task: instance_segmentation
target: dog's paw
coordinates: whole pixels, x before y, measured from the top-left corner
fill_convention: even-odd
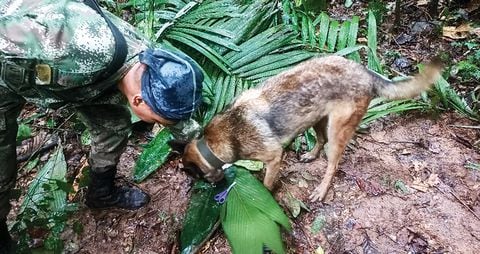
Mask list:
[[[321,201],[323,198],[323,196],[317,193],[312,193],[309,198],[310,198],[310,201],[313,202]]]
[[[316,156],[311,153],[306,153],[302,155],[301,154],[299,161],[305,163],[310,162],[316,159]]]
[[[310,198],[311,202],[315,202],[319,201],[321,202],[325,197],[327,193],[328,189],[329,188],[316,188],[312,193],[309,198]]]

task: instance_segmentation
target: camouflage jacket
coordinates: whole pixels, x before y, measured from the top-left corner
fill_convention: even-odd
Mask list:
[[[50,91],[62,91],[66,94],[76,94],[81,93],[85,101],[97,97],[100,92],[91,84],[105,69],[113,58],[115,44],[113,35],[105,19],[81,0],[0,0],[0,60],[9,58],[33,60],[50,65],[58,70],[58,79],[56,84],[38,86],[21,92],[15,91],[30,101],[46,106],[60,102],[62,99],[51,95]],[[151,45],[149,41],[136,31],[134,27],[105,10],[103,11],[117,27],[124,36],[128,46],[128,52],[125,64],[111,77],[101,83],[113,87],[138,60],[137,55],[143,50]],[[6,86],[4,82],[0,79],[0,85]]]

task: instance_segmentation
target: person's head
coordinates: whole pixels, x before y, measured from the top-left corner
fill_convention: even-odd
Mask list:
[[[152,123],[156,122],[165,125],[172,125],[179,121],[190,118],[201,102],[201,97],[203,76],[199,68],[193,60],[187,56],[179,52],[171,52],[160,49],[147,49],[139,55],[140,63],[134,65],[121,82],[121,90],[126,96],[133,111],[141,120]]]

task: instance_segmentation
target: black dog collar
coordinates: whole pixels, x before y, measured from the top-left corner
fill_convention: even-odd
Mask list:
[[[200,153],[209,164],[216,169],[220,169],[225,163],[218,158],[211,150],[206,143],[205,139],[202,137],[201,139],[197,141],[197,148]]]

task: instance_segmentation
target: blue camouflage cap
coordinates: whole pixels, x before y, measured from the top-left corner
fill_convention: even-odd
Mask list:
[[[197,64],[188,56],[178,51],[172,52],[158,48],[156,49],[147,49],[139,54],[140,62],[147,66],[142,76],[141,83],[141,90],[142,98],[153,111],[166,119],[176,121],[190,118],[194,111],[197,109],[201,102],[203,75]]]

